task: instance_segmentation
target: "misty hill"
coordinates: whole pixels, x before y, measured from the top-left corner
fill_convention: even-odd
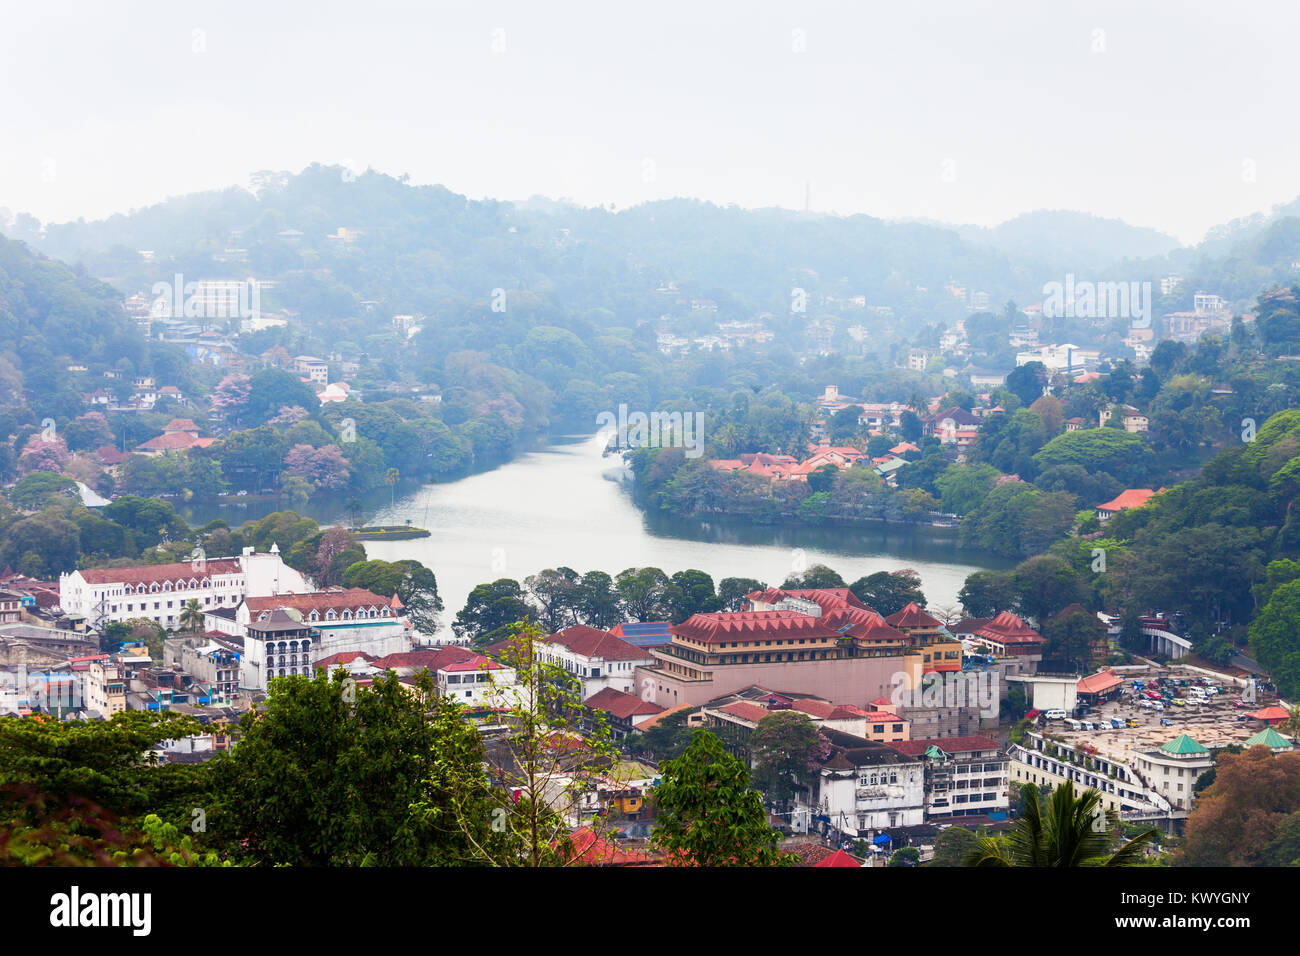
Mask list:
[[[788,312],[792,286],[804,287],[810,295],[865,296],[867,303],[927,315],[964,312],[942,288],[950,279],[1001,299],[1045,280],[1016,267],[999,251],[965,241],[951,229],[858,216],[842,218],[776,209],[746,210],[679,198],[622,210],[586,209],[534,198],[520,204],[469,200],[440,186],[417,186],[373,172],[353,177],[335,167],[312,166],[297,175],[263,174],[256,192],[236,188],[181,197],[101,221],[48,224],[38,242],[47,254],[78,263],[129,292],[157,280],[162,266],[200,275],[255,275],[262,278],[330,269],[330,284],[345,287],[358,300],[380,300],[395,311],[417,311],[448,295],[483,297],[494,287],[519,287],[558,297],[570,308],[607,308],[630,319],[629,301],[665,282],[677,282],[685,296],[718,300],[720,312],[748,318],[756,311]],[[223,253],[228,247],[246,250],[247,260],[235,265]],[[341,227],[360,236],[354,243],[328,239]],[[142,261],[139,250],[153,251],[153,263]]]
[[[1103,270],[1125,259],[1144,259],[1167,254],[1181,245],[1174,237],[1149,228],[1131,225],[1121,220],[1097,217],[1083,212],[1063,210],[1040,210],[1023,214],[991,228],[972,226],[953,227],[962,238],[972,243],[988,245],[1004,254],[1013,261],[1036,264],[1055,274],[1071,273],[1082,275]]]
[[[68,366],[85,366],[88,375],[113,368],[128,374],[166,374],[171,382],[188,383],[188,360],[174,348],[149,342],[137,332],[133,321],[123,312],[120,295],[107,284],[33,252],[21,242],[0,238],[0,369],[0,405],[27,405],[40,417],[66,416],[81,410],[81,393]]]

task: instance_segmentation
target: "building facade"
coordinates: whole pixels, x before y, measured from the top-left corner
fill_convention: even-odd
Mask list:
[[[257,554],[250,548],[238,557],[208,558],[199,557],[190,562],[126,568],[76,570],[59,577],[60,605],[66,614],[84,618],[93,628],[141,617],[168,629],[175,629],[187,604],[196,600],[201,611],[238,607],[246,597],[310,591],[310,583],[302,574],[284,564],[274,546],[269,553]]]

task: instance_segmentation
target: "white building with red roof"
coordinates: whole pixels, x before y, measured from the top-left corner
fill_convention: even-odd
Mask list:
[[[244,598],[312,589],[307,577],[284,564],[275,546],[271,551],[259,554],[249,548],[239,557],[197,558],[191,562],[104,569],[82,569],[59,575],[60,606],[67,615],[83,617],[91,627],[138,618],[151,620],[168,629],[178,628],[183,608],[193,599],[203,611],[238,608]]]
[[[636,680],[636,668],[653,664],[655,659],[649,648],[639,647],[609,632],[581,625],[576,625],[535,641],[535,652],[543,662],[563,667],[582,682],[584,700],[606,688],[639,696]]]
[[[278,611],[284,611],[317,634],[313,642],[313,661],[348,651],[360,651],[381,659],[412,650],[412,640],[405,621],[393,608],[389,599],[362,588],[336,589],[321,591],[307,591],[303,593],[282,593],[244,598],[236,610],[235,624],[247,636],[250,624],[267,622]]]
[[[1099,521],[1104,523],[1120,511],[1125,509],[1145,506],[1157,492],[1151,489],[1126,489],[1117,497],[1096,507],[1096,511]]]

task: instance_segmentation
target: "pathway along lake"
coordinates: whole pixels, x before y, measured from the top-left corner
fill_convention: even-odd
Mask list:
[[[738,521],[678,519],[644,513],[633,504],[620,457],[601,457],[606,438],[585,436],[561,440],[494,470],[447,483],[429,485],[367,515],[369,524],[411,524],[431,530],[431,537],[404,541],[364,543],[368,556],[388,560],[415,558],[434,571],[444,603],[443,634],[475,585],[505,577],[521,581],[541,569],[568,566],[580,573],[601,569],[612,576],[629,567],[655,566],[670,574],[690,567],[710,573],[716,583],[728,576],[752,577],[779,586],[799,561],[830,565],[849,582],[874,571],[913,568],[920,574],[924,593],[932,607],[958,604],[956,596],[967,575],[980,568],[1010,568],[1015,562],[957,547],[957,530],[878,525],[845,529],[799,526],[760,526]]]

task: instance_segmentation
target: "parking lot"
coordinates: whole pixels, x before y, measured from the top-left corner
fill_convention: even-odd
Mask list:
[[[1244,716],[1272,703],[1259,696],[1252,702],[1241,698],[1243,690],[1231,682],[1176,668],[1168,668],[1144,673],[1120,674],[1124,679],[1115,698],[1076,715],[1076,720],[1093,722],[1095,729],[1075,728],[1067,720],[1047,720],[1044,726],[1053,732],[1073,737],[1077,734],[1096,740],[1107,738],[1108,744],[1141,749],[1153,748],[1185,732],[1209,748],[1243,741],[1258,731],[1260,723]],[[1117,719],[1123,723],[1123,727],[1114,728],[1110,722]]]

